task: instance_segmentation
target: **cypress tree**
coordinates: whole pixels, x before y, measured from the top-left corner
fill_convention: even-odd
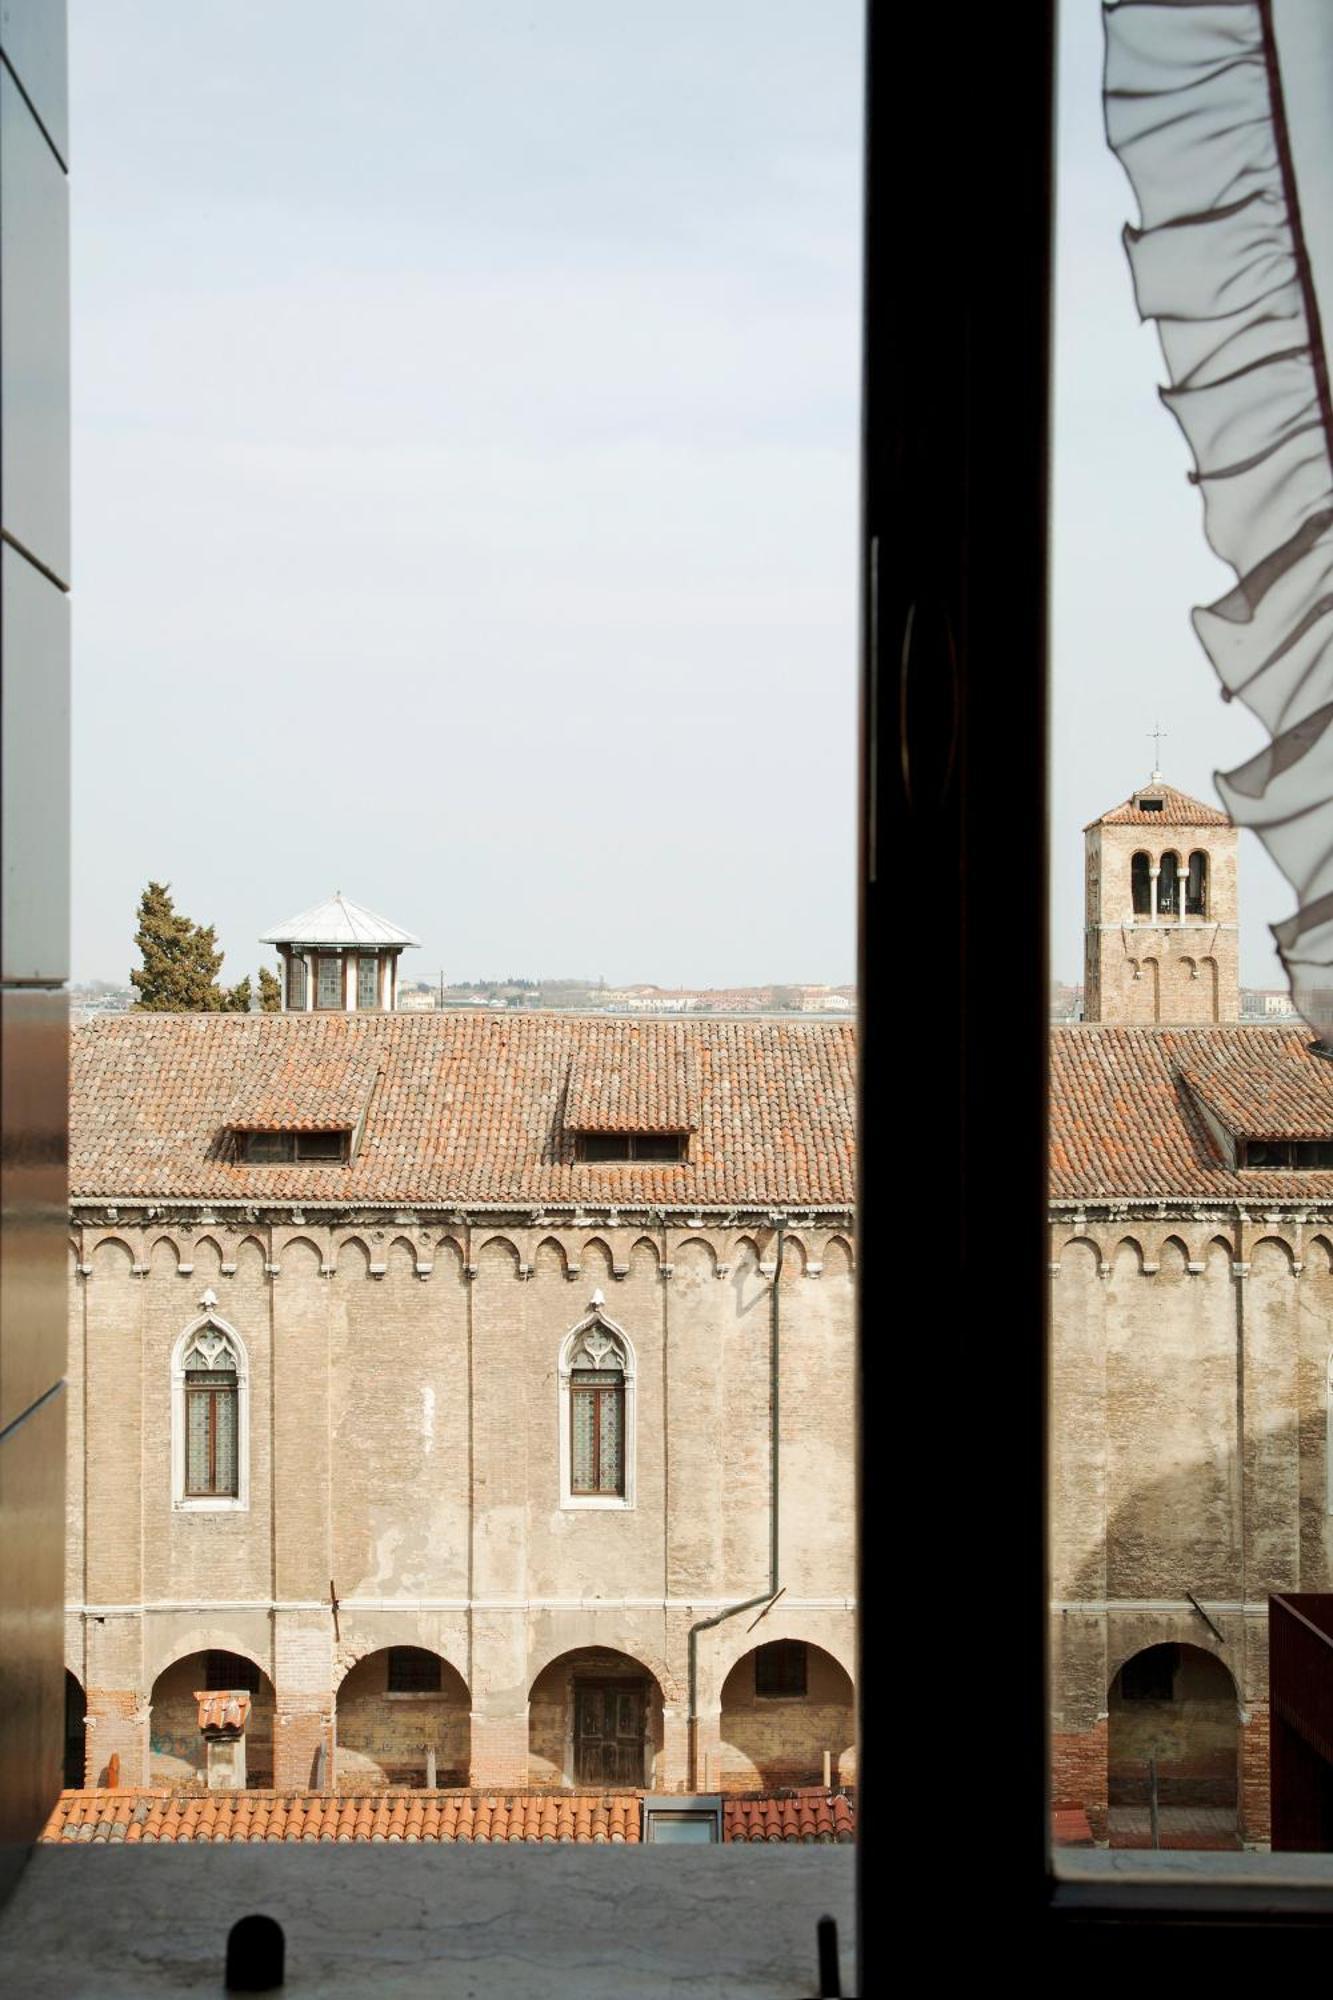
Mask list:
[[[249,1011],[251,990],[248,977],[233,989],[222,989],[217,978],[225,954],[217,947],[214,926],[198,926],[174,908],[169,885],[150,881],[140,900],[138,928],[135,941],[142,958],[142,967],[131,972],[131,982],[138,994],[135,1011],[190,1012]]]
[[[282,1000],[281,982],[277,974],[267,968],[261,968],[258,975],[259,987],[259,1011],[267,1013],[281,1012]]]

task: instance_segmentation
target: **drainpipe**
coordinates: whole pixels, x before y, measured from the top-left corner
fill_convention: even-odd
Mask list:
[[[692,1789],[698,1792],[700,1780],[697,1740],[698,1706],[698,1634],[712,1629],[745,1611],[773,1603],[782,1590],[779,1580],[780,1479],[779,1446],[780,1402],[780,1294],[784,1225],[779,1219],[776,1226],[776,1258],[770,1293],[770,1500],[769,1579],[766,1590],[723,1608],[712,1616],[695,1622],[688,1632],[688,1714],[690,1781]]]

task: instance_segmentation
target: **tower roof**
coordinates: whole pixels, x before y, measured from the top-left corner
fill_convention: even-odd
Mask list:
[[[1232,823],[1226,813],[1215,806],[1208,805],[1170,785],[1155,774],[1148,783],[1136,789],[1128,799],[1099,816],[1085,827],[1085,832],[1098,825],[1163,825],[1197,827],[1227,827]],[[1160,805],[1146,811],[1142,804],[1144,800],[1160,801]]]
[[[414,947],[420,944],[419,938],[335,891],[332,897],[265,933],[259,941],[265,943],[337,947],[380,946]]]

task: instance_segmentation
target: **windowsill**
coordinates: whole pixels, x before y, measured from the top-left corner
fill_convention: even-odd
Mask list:
[[[420,1703],[445,1701],[447,1697],[442,1689],[435,1690],[386,1690],[385,1699],[392,1702]]]
[[[1254,1850],[1230,1852],[1151,1851],[1128,1849],[1057,1849],[1051,1868],[1054,1909],[1070,1914],[1106,1907],[1119,1914],[1163,1910],[1243,1912],[1249,1903],[1257,1917],[1315,1911],[1327,1917],[1333,1895],[1333,1854],[1299,1854]]]
[[[439,1993],[442,1966],[455,1989],[483,2000],[560,2000],[571,1992],[586,2000],[672,2000],[687,1989],[757,2000],[817,1990],[817,1920],[829,1913],[837,1919],[843,1992],[854,1992],[855,1849],[741,1843],[699,1846],[364,1846],[206,1843],[137,1847],[37,1847],[0,1918],[0,1952],[18,1990],[97,1994],[103,2000],[159,2000],[221,1990],[226,1936],[235,1920],[261,1909],[283,1925],[289,1987],[335,2000],[390,1990],[402,2000]]]
[[[177,1513],[249,1513],[248,1499],[238,1497],[218,1498],[196,1497],[183,1497],[174,1502],[173,1511]]]
[[[566,1496],[560,1503],[561,1511],[634,1511],[634,1502],[625,1496],[590,1496]]]

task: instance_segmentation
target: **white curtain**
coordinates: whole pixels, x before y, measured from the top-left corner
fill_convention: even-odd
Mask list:
[[[1104,100],[1108,137],[1132,184],[1141,215],[1125,239],[1140,313],[1156,320],[1171,384],[1161,392],[1191,447],[1209,544],[1237,575],[1235,588],[1192,616],[1227,697],[1242,700],[1264,724],[1272,743],[1245,765],[1216,777],[1221,798],[1236,822],[1257,832],[1296,893],[1297,912],[1274,930],[1296,1004],[1321,1038],[1333,1042],[1333,420],[1324,337],[1333,282],[1333,0],[1122,0],[1105,8],[1107,46]]]

